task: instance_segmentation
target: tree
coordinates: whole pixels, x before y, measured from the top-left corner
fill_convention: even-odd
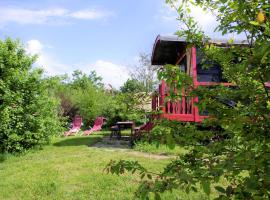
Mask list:
[[[140,53],[139,56],[139,60],[138,65],[136,65],[134,70],[131,73],[131,75],[132,79],[136,80],[141,83],[144,87],[145,88],[145,92],[149,93],[154,91],[156,88],[157,84],[157,80],[156,73],[157,67],[152,66],[151,64],[150,55],[145,53]]]
[[[149,54],[141,53],[139,56],[139,60],[138,64],[134,68],[134,70],[130,74],[132,79],[128,79],[120,89],[120,91],[123,93],[117,96],[121,96],[122,102],[119,102],[120,106],[124,104],[123,109],[124,107],[128,108],[122,112],[127,114],[121,115],[127,120],[132,120],[139,124],[147,122],[147,115],[151,107],[151,93],[155,90],[157,85],[157,81],[156,72],[157,68],[151,65],[150,56]]]
[[[187,27],[177,32],[178,36],[185,36],[190,44],[201,47],[207,59],[219,64],[222,68],[224,77],[230,82],[234,84],[234,87],[217,86],[211,89],[199,88],[194,88],[194,95],[200,95],[201,99],[198,105],[200,109],[207,109],[212,117],[203,124],[220,128],[209,131],[203,131],[190,124],[182,125],[176,122],[165,121],[160,123],[153,131],[154,134],[163,136],[169,146],[179,143],[188,147],[189,153],[175,160],[165,167],[163,172],[159,174],[154,174],[148,171],[137,162],[127,161],[113,162],[108,165],[108,170],[114,173],[122,173],[126,170],[133,172],[137,171],[149,179],[143,179],[141,185],[138,190],[137,195],[147,199],[152,191],[157,199],[161,198],[159,194],[165,191],[182,188],[187,192],[198,191],[199,185],[208,196],[214,188],[219,196],[210,196],[217,199],[270,199],[270,193],[270,164],[270,139],[269,135],[270,121],[269,111],[270,107],[269,89],[264,85],[270,78],[270,21],[269,1],[260,0],[256,1],[210,0],[182,1],[176,6],[177,1],[171,0],[165,1],[178,11],[180,22]],[[220,23],[216,29],[224,34],[229,33],[245,34],[249,46],[232,46],[229,40],[226,48],[219,48],[211,44],[208,37],[200,29],[194,19],[189,15],[192,5],[198,6],[215,14],[217,19]],[[174,83],[168,73],[164,73],[159,76],[170,84]],[[227,100],[235,102],[234,106],[226,106],[223,102]],[[203,140],[213,140],[207,145],[201,145]],[[179,72],[180,77],[186,76]],[[178,89],[184,86],[180,84]]]
[[[146,89],[143,83],[139,81],[136,79],[128,79],[120,89],[121,92],[124,93],[129,93],[144,92],[146,91]]]
[[[127,108],[123,110],[124,116],[124,120],[130,120],[134,121],[138,124],[141,124],[146,122],[147,115],[150,111],[151,107],[151,97],[149,93],[148,94],[147,89],[144,84],[140,81],[136,79],[128,79],[120,89],[121,92],[118,96],[119,101],[118,102],[119,105],[123,105],[123,109],[125,107]]]
[[[61,100],[62,113],[64,117],[68,117],[70,122],[73,118],[77,114],[81,115],[83,119],[85,127],[89,127],[97,116],[108,116],[107,112],[112,106],[112,95],[105,92],[102,81],[101,77],[97,76],[96,72],[92,71],[90,72],[90,76],[78,70],[75,70],[70,78],[66,76],[60,77],[50,77],[50,81],[54,83],[51,90],[54,95]]]
[[[61,122],[58,113],[58,99],[51,97],[48,91],[49,86],[47,81],[42,78],[42,70],[38,69],[33,69],[32,65],[36,57],[32,57],[26,54],[24,49],[20,43],[7,38],[5,41],[0,41],[0,122],[0,152],[23,152],[33,147],[48,143],[50,140],[51,136],[59,134],[61,131]]]
[[[91,71],[89,76],[88,77],[93,84],[94,85],[97,87],[102,88],[104,87],[104,83],[102,81],[102,77],[98,76],[96,73],[96,71],[92,70],[94,71]]]

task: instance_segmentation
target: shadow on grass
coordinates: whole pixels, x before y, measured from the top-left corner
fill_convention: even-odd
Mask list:
[[[93,147],[104,149],[104,148],[107,149],[131,149],[130,141],[130,137],[128,136],[122,136],[121,139],[113,138],[108,137],[110,136],[104,136],[102,139],[102,141],[95,144]]]
[[[0,163],[4,162],[5,161],[7,156],[5,155],[7,154],[1,154],[0,152]]]
[[[70,137],[62,140],[53,144],[53,145],[58,147],[69,146],[91,146],[96,143],[102,140],[102,138],[100,137],[85,137],[81,136],[83,137]]]

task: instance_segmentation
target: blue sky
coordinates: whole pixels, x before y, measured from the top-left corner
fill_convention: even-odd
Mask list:
[[[178,23],[176,20],[176,13],[165,4],[165,0],[66,0],[44,0],[40,1],[32,0],[6,0],[0,2],[0,38],[4,39],[7,35],[13,38],[18,38],[24,43],[27,50],[30,54],[38,54],[39,58],[36,65],[42,66],[48,75],[52,75],[70,73],[77,68],[87,73],[92,70],[96,70],[98,75],[102,76],[106,84],[110,83],[117,88],[129,77],[129,72],[136,63],[139,52],[151,53],[153,43],[158,34],[167,35],[173,34],[178,29]],[[197,18],[205,29],[209,31],[214,29],[215,21],[211,15],[202,13],[199,9],[194,9],[193,13]]]

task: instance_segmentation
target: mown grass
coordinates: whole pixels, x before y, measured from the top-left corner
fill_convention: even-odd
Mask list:
[[[21,156],[5,156],[5,159],[1,159],[0,166],[0,199],[79,199],[99,199],[103,200],[110,199],[134,199],[134,193],[138,187],[139,175],[133,175],[127,174],[120,176],[104,173],[103,170],[106,165],[111,159],[116,160],[122,159],[131,160],[137,160],[150,170],[158,172],[171,160],[164,160],[154,159],[150,157],[140,156],[140,154],[129,154],[134,150],[123,150],[100,148],[90,147],[95,143],[101,140],[103,134],[98,134],[85,137],[73,137],[56,139],[52,145],[46,146],[41,150],[35,150]],[[172,193],[166,193],[162,195],[162,199],[207,199],[203,193],[192,193],[188,195],[181,191],[175,191]]]
[[[150,143],[143,141],[138,141],[134,147],[134,150],[144,152],[152,153],[156,154],[169,155],[174,155],[176,156],[181,155],[188,152],[188,150],[183,148],[179,146],[176,146],[173,148],[172,149],[167,146],[168,145],[161,144],[157,145],[156,143]]]

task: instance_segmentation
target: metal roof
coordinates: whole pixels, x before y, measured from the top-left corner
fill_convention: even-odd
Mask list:
[[[175,35],[165,36],[158,35],[157,38],[158,40],[167,41],[182,42],[186,42],[186,38],[182,37],[179,37]]]
[[[158,40],[162,41],[175,42],[182,42],[187,43],[185,37],[178,37],[177,35],[173,35],[165,36],[158,35],[156,39],[156,41]],[[212,40],[211,38],[209,42],[215,44],[228,44],[229,39],[220,38],[222,39],[217,38],[213,38]],[[246,45],[248,44],[246,40],[241,40],[237,39],[239,40],[233,40],[233,45],[242,45],[240,44]]]
[[[152,52],[151,64],[153,65],[157,65],[174,64],[179,57],[179,56],[185,52],[186,44],[187,46],[186,38],[182,37],[179,37],[175,35],[169,36],[162,36],[158,35],[155,41]],[[209,41],[211,42],[210,43],[216,44],[220,46],[224,46],[228,45],[228,40],[222,39],[213,39]],[[245,45],[249,44],[246,41],[236,40],[230,45]]]
[[[186,42],[184,38],[175,37],[169,36],[157,36],[156,40],[153,47],[151,62],[152,65],[160,65],[171,64],[175,64],[175,62],[181,53],[184,53],[186,45]]]

